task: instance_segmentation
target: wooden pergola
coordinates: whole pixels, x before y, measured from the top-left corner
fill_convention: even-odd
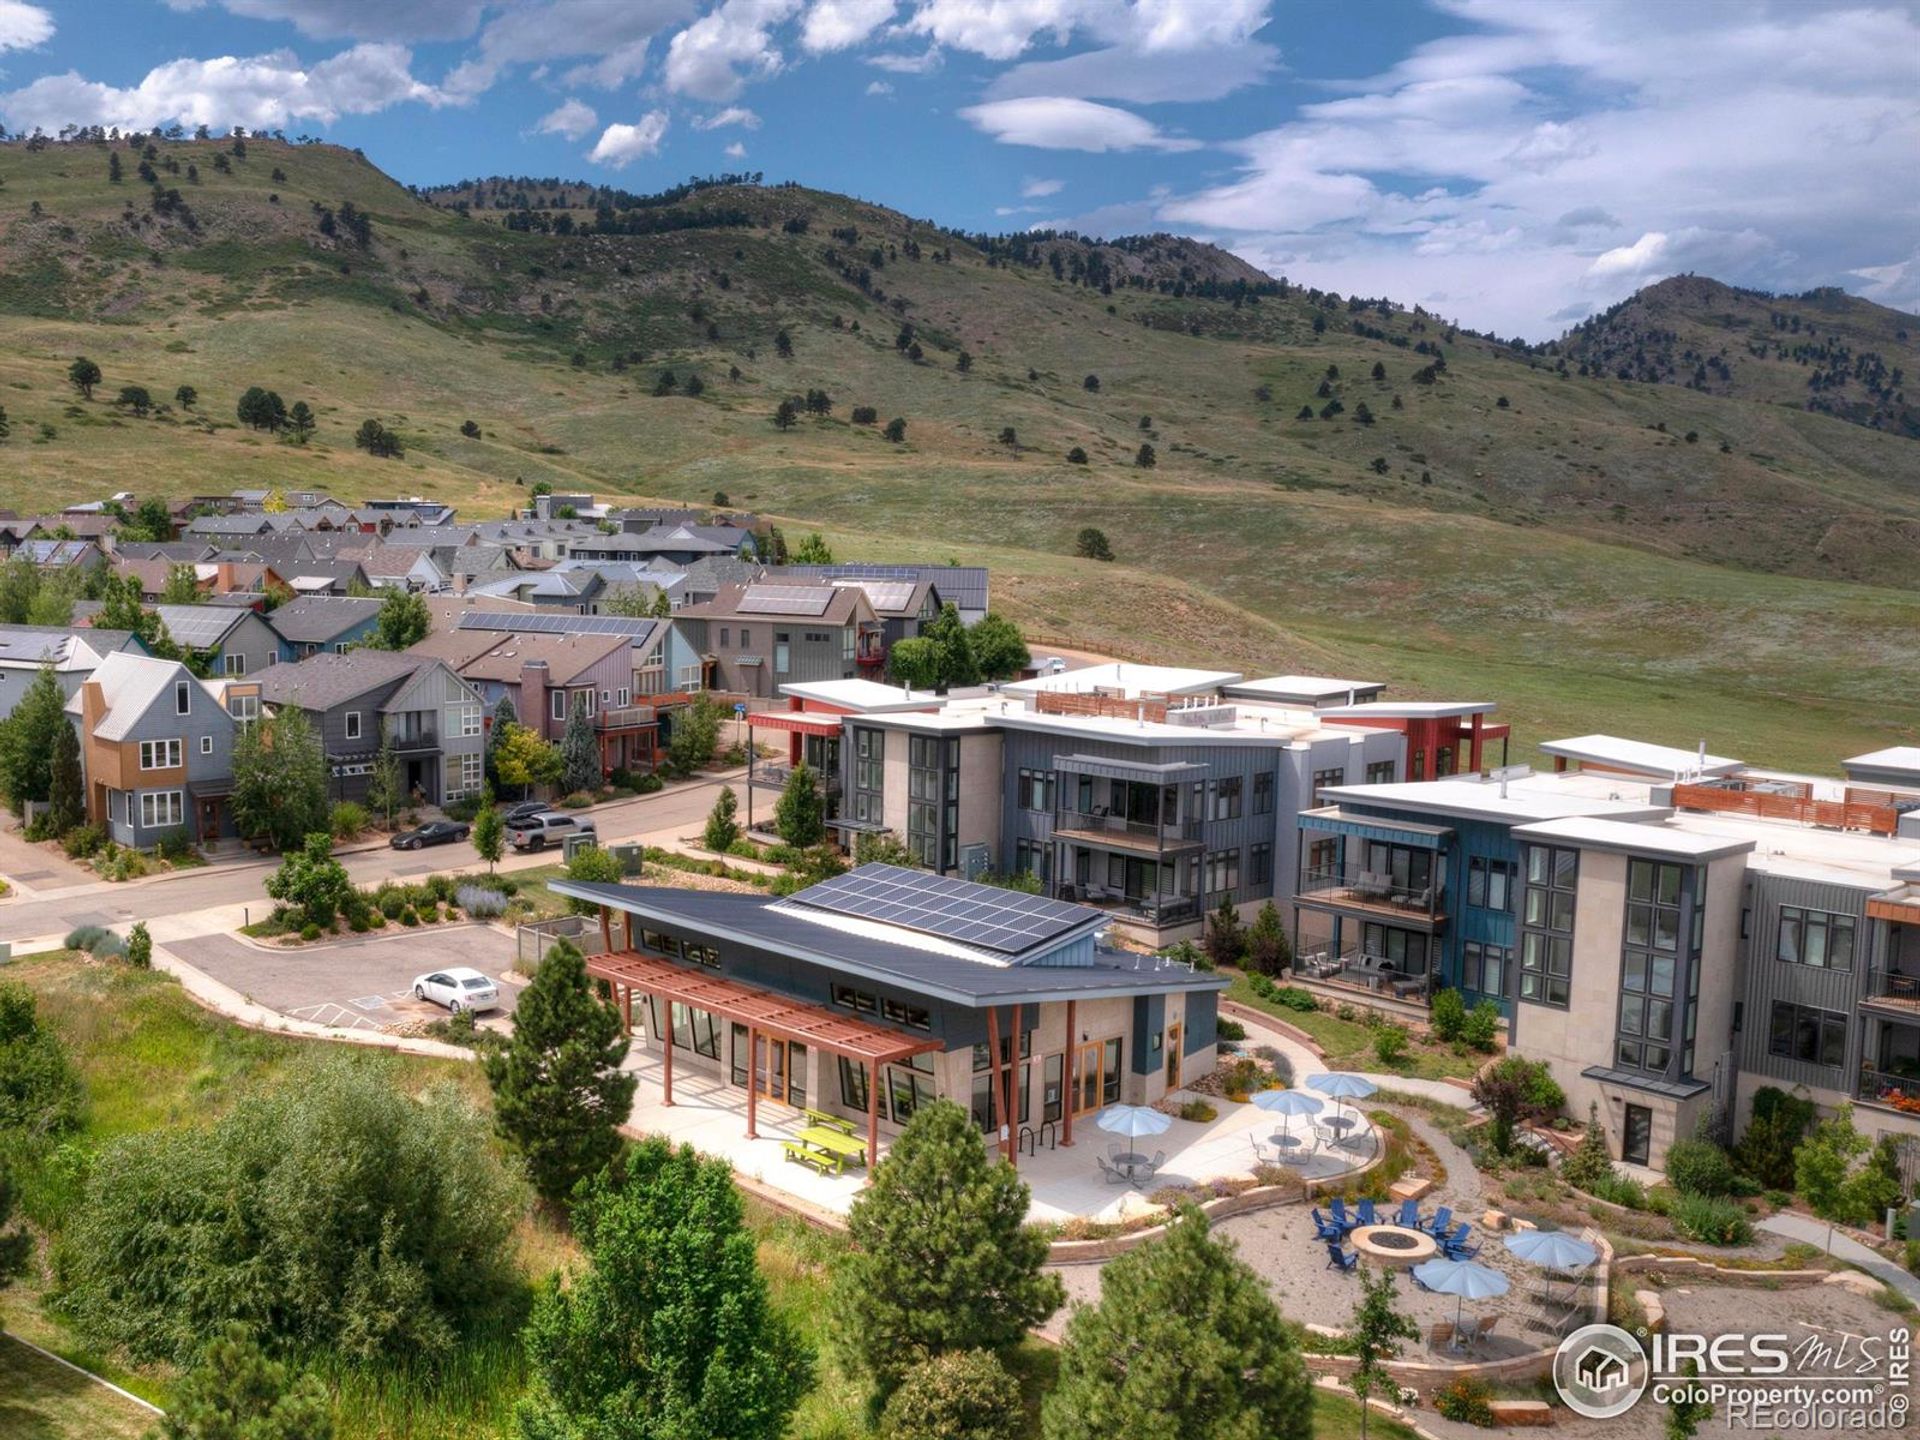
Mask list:
[[[826,1007],[808,1003],[703,970],[689,968],[658,956],[629,948],[592,957],[586,962],[589,975],[609,983],[621,1008],[625,1029],[631,1034],[633,997],[636,992],[701,1009],[748,1028],[748,1080],[747,1139],[757,1138],[757,1088],[755,1070],[761,1036],[797,1043],[867,1066],[868,1172],[878,1159],[878,1102],[882,1080],[880,1068],[945,1048],[938,1038],[916,1038]],[[673,1105],[673,1040],[671,1020],[660,1026],[663,1062],[663,1104]],[[631,920],[628,916],[628,944],[631,948]]]

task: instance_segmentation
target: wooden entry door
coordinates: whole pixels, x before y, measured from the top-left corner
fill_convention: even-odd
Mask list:
[[[753,1087],[763,1097],[780,1103],[801,1106],[805,1105],[805,1044],[758,1035],[752,1072]]]
[[[1075,1062],[1075,1093],[1073,1099],[1075,1114],[1100,1109],[1102,1093],[1101,1071],[1102,1043],[1097,1042],[1079,1046]]]
[[[1180,1022],[1173,1022],[1167,1027],[1165,1044],[1166,1048],[1166,1088],[1170,1091],[1179,1087],[1181,1074],[1181,1055],[1182,1027]]]

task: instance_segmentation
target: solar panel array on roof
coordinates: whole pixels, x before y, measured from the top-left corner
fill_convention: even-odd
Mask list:
[[[460,614],[458,628],[464,630],[508,632],[529,634],[541,633],[611,635],[627,635],[637,639],[647,637],[659,624],[659,620],[612,615],[547,614],[543,613],[467,611]]]
[[[984,610],[988,603],[988,571],[986,567],[889,565],[871,562],[839,562],[825,565],[794,564],[782,568],[786,574],[811,575],[826,579],[855,578],[861,579],[930,580],[944,601],[953,603],[963,610]]]
[[[216,647],[239,621],[232,608],[195,605],[167,605],[156,606],[156,612],[174,641],[184,647],[199,649]]]
[[[856,577],[833,579],[832,584],[837,587],[855,587],[863,590],[877,612],[896,612],[905,610],[911,603],[918,584],[912,581],[878,580]]]
[[[820,586],[755,584],[748,587],[736,607],[737,613],[774,615],[815,616],[824,614],[836,596],[832,587]]]
[[[816,884],[794,895],[787,903],[893,925],[964,944],[1012,955],[1023,953],[1086,924],[1095,914],[1078,905],[884,864],[871,864]]]

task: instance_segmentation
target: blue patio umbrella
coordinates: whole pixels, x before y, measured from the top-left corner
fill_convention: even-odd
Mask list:
[[[1500,1272],[1472,1262],[1435,1259],[1413,1268],[1411,1273],[1431,1291],[1458,1296],[1456,1311],[1456,1329],[1460,1321],[1461,1311],[1465,1298],[1480,1300],[1506,1294],[1510,1287],[1508,1279]]]
[[[1519,1259],[1552,1271],[1578,1271],[1592,1265],[1599,1256],[1595,1247],[1562,1231],[1521,1231],[1505,1240],[1506,1248]],[[1545,1298],[1550,1302],[1554,1294],[1550,1285]]]
[[[1348,1099],[1366,1098],[1376,1093],[1377,1087],[1359,1075],[1343,1072],[1309,1076],[1306,1083],[1309,1088],[1342,1102]]]
[[[1164,1133],[1172,1125],[1171,1117],[1148,1106],[1112,1105],[1103,1110],[1095,1122],[1100,1129],[1132,1139]]]
[[[1285,1129],[1290,1138],[1290,1121],[1293,1116],[1317,1114],[1324,1108],[1323,1102],[1297,1090],[1269,1090],[1259,1092],[1252,1097],[1252,1104],[1265,1111],[1281,1114],[1285,1119]]]

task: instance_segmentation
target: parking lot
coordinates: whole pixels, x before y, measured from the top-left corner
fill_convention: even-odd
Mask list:
[[[481,1015],[483,1023],[512,1013],[520,988],[501,979],[513,960],[513,939],[483,925],[456,925],[284,950],[257,949],[226,935],[212,934],[171,943],[168,948],[183,960],[247,998],[293,1018],[346,1029],[381,1030],[410,1020],[445,1018],[443,1008],[413,1000],[410,986],[417,975],[452,966],[470,966],[499,982],[499,1009]]]

